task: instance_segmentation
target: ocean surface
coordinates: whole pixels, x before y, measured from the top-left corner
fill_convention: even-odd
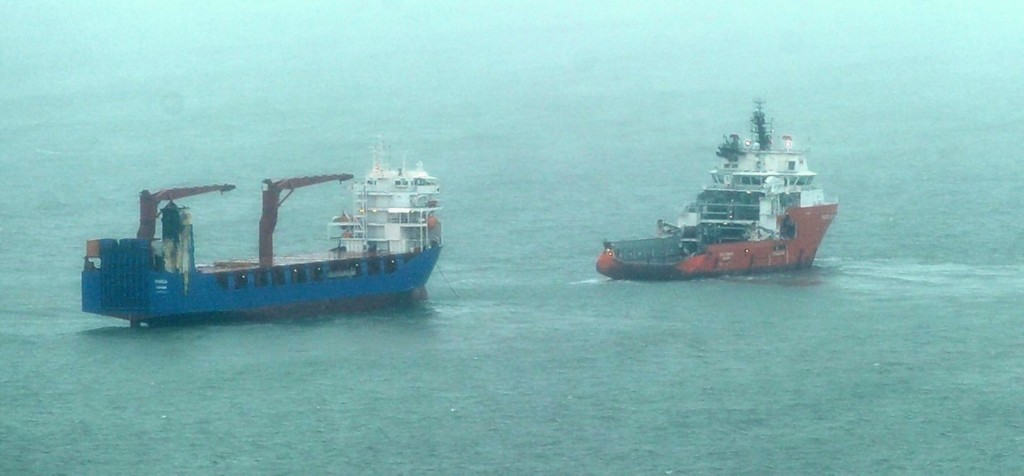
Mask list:
[[[501,6],[437,2],[233,3],[214,5],[26,2],[0,6],[0,474],[342,474],[1019,473],[1024,471],[1024,236],[1019,145],[1024,124],[1024,15],[1012,4],[924,3],[922,7],[773,3],[645,4],[514,3]],[[430,300],[414,307],[301,320],[150,329],[80,312],[80,274],[86,239],[135,235],[139,190],[227,182],[237,190],[190,198],[198,259],[205,261],[256,256],[260,180],[298,175],[368,171],[375,136],[384,135],[399,161],[420,162],[443,182],[445,249],[429,285]],[[777,134],[792,134],[840,211],[810,271],[668,283],[609,282],[593,270],[603,240],[650,235],[658,218],[673,219],[707,181],[722,134],[746,131],[753,98],[763,98]],[[284,205],[276,239],[280,254],[328,248],[325,223],[351,203],[345,186],[324,185],[300,190]]]

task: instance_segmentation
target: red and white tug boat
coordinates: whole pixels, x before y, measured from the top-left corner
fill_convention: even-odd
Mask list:
[[[774,271],[810,267],[827,230],[837,213],[839,203],[825,198],[823,190],[813,182],[817,174],[810,170],[803,155],[794,149],[792,137],[784,134],[781,149],[773,149],[772,125],[764,119],[763,101],[757,101],[751,120],[751,137],[742,143],[738,134],[729,135],[716,153],[720,160],[711,174],[713,183],[697,196],[697,200],[686,207],[675,226],[658,219],[656,237],[621,241],[606,241],[596,266],[598,272],[613,279],[654,280],[688,279],[707,276]]]

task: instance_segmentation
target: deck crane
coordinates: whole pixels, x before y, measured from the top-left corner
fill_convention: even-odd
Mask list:
[[[152,193],[148,190],[140,191],[140,224],[137,234],[137,239],[154,239],[159,205],[163,201],[172,201],[177,199],[215,191],[226,192],[235,189],[235,185],[228,184],[163,189]]]
[[[259,228],[259,261],[260,267],[271,267],[273,263],[273,235],[277,222],[279,208],[295,189],[331,181],[343,182],[352,178],[351,174],[344,173],[315,176],[300,177],[278,180],[265,179],[262,197],[262,213]],[[289,192],[281,199],[281,191]]]

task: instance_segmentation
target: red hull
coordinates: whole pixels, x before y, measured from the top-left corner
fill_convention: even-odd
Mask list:
[[[827,230],[838,210],[838,204],[832,204],[790,209],[788,214],[797,226],[797,235],[794,239],[738,242],[709,245],[703,253],[688,258],[678,263],[653,265],[623,261],[616,258],[612,252],[606,251],[599,256],[596,267],[598,272],[613,279],[642,280],[658,280],[687,279],[728,274],[778,271],[806,267],[811,265]]]

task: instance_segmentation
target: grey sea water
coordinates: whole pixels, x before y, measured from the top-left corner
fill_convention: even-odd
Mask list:
[[[1020,315],[1024,285],[1018,146],[1024,119],[1024,45],[1018,5],[947,2],[809,4],[788,2],[477,4],[425,2],[147,4],[14,2],[0,4],[0,342],[0,474],[495,473],[1016,473],[1024,469],[1024,335]],[[378,133],[387,136],[397,157],[423,164],[444,182],[446,247],[423,306],[297,321],[160,329],[131,329],[121,321],[80,313],[79,274],[86,239],[135,234],[139,190],[230,181],[238,190],[186,200],[195,215],[197,252],[201,261],[256,256],[260,179],[369,169],[369,149]],[[593,271],[602,240],[650,234],[658,217],[671,219],[704,185],[721,133],[744,132],[754,97],[764,98],[778,133],[790,133],[804,146],[826,192],[840,199],[839,215],[809,272],[672,283],[611,282]],[[347,203],[348,189],[332,185],[299,190],[284,206],[276,240],[281,253],[328,247],[324,223]]]

